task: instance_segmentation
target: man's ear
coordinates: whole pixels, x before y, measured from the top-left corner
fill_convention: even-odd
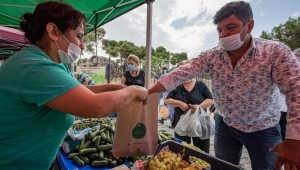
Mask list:
[[[247,33],[251,33],[252,29],[253,31],[254,25],[254,20],[252,19],[248,21],[248,29]]]
[[[51,39],[54,41],[57,41],[60,33],[57,26],[53,23],[48,23],[46,26],[46,30],[49,37]]]

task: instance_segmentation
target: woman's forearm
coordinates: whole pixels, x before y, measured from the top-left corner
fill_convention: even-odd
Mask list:
[[[210,107],[214,102],[212,99],[206,99],[200,104],[199,104],[201,107],[205,109],[206,108]]]
[[[178,100],[172,99],[168,98],[170,99],[165,99],[165,103],[170,106],[175,107],[180,107],[180,104],[183,102]]]
[[[84,87],[86,87],[90,90],[95,93],[99,93],[113,91],[122,89],[126,86],[123,84],[105,84],[103,85],[92,85],[94,86],[90,85]]]

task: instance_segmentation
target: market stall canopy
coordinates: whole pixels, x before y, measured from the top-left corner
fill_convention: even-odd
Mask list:
[[[116,18],[129,11],[146,3],[145,0],[64,0],[63,2],[69,4],[84,14],[87,20],[87,29],[86,33],[87,33],[104,24]],[[19,24],[21,15],[27,12],[33,12],[35,8],[39,1],[40,0],[0,0],[0,25],[15,28],[19,28]]]
[[[22,47],[26,47],[27,46],[27,42],[25,41],[24,34],[23,32],[17,29],[1,26],[0,27],[0,59],[5,59],[12,55],[17,51],[21,50]]]

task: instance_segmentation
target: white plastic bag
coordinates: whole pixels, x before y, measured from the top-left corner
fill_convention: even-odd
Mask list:
[[[199,114],[198,114],[202,130],[202,136],[200,136],[200,139],[205,140],[203,139],[207,139],[209,138],[215,134],[215,124],[213,119],[208,113],[207,115],[206,111],[202,108],[199,109]]]
[[[190,119],[191,113],[191,109],[189,109],[186,114],[181,115],[179,120],[175,128],[175,133],[179,135],[180,136],[185,136],[187,135],[186,131],[188,124],[188,123]]]
[[[196,108],[195,112],[193,114],[192,112],[189,120],[188,125],[186,130],[187,136],[192,137],[201,137],[202,135],[202,128],[201,123],[199,117],[199,105],[197,105]]]

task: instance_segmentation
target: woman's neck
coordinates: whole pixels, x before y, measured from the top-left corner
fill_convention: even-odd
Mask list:
[[[140,70],[137,69],[133,71],[130,71],[131,75],[133,76],[137,76],[138,75],[138,71]]]

